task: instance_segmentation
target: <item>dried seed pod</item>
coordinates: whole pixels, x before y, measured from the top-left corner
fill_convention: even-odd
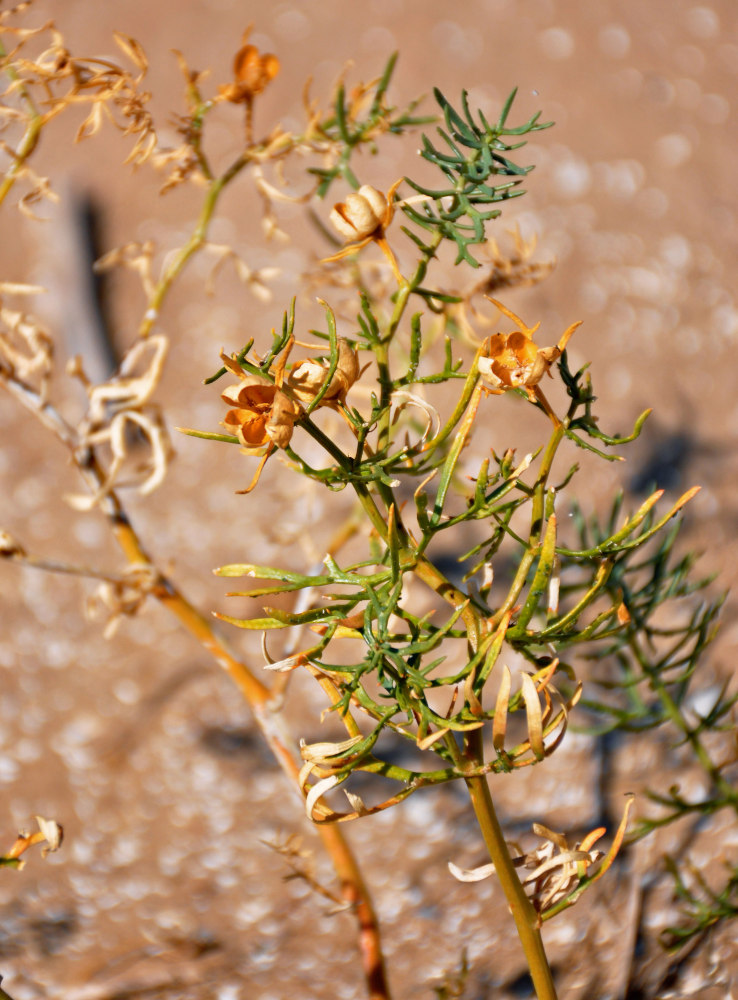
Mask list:
[[[324,262],[336,261],[374,241],[380,248],[387,258],[399,284],[403,280],[394,255],[385,237],[385,232],[392,220],[394,213],[394,195],[403,179],[399,179],[389,190],[386,195],[370,185],[362,185],[357,192],[352,192],[346,197],[346,201],[334,205],[329,217],[332,224],[339,234],[350,242],[342,250],[324,259]]]
[[[338,338],[338,360],[336,369],[325,392],[320,401],[321,406],[344,402],[348,391],[359,376],[360,371],[357,353],[344,338]],[[317,359],[307,359],[297,364],[291,371],[286,383],[296,397],[309,404],[321,390],[330,369],[330,358],[324,357]]]
[[[358,191],[349,193],[345,202],[337,203],[332,210],[329,217],[332,224],[339,234],[350,241],[355,241],[365,239],[386,226],[391,219],[391,207],[388,203],[386,196],[371,185],[362,185]]]

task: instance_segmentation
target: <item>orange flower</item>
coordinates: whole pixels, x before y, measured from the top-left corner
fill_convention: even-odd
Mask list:
[[[220,398],[233,407],[225,416],[223,423],[228,430],[236,435],[244,448],[253,451],[269,445],[285,448],[292,436],[295,421],[302,412],[299,404],[289,399],[283,391],[265,377],[243,373],[240,382],[225,389]]]
[[[540,349],[532,339],[540,323],[531,328],[527,327],[520,318],[495,299],[488,298],[496,307],[518,325],[518,329],[508,334],[497,333],[490,337],[485,356],[480,358],[478,364],[480,374],[487,384],[483,387],[490,393],[501,394],[510,389],[523,388],[531,400],[538,400],[557,426],[559,422],[538,385],[551,366],[562,354],[572,334],[581,325],[581,321],[572,324],[564,333],[555,346]]]
[[[323,260],[327,262],[335,261],[374,242],[381,248],[388,260],[398,281],[403,281],[394,254],[386,240],[385,233],[394,215],[394,195],[402,180],[401,179],[391,186],[386,196],[371,185],[362,185],[358,191],[349,193],[345,202],[335,204],[329,216],[330,221],[339,234],[352,242],[335,254]]]
[[[251,103],[256,95],[262,92],[271,81],[278,74],[280,67],[279,59],[271,53],[261,54],[256,46],[246,43],[252,27],[248,27],[242,38],[242,46],[236,54],[233,65],[234,83],[220,87],[221,97],[233,103]]]
[[[271,371],[274,381],[263,375],[249,372],[243,368],[236,357],[221,353],[221,358],[226,368],[239,379],[238,383],[228,386],[221,394],[222,400],[231,406],[222,422],[226,429],[236,437],[247,453],[263,453],[250,487],[238,493],[248,493],[255,487],[268,458],[276,448],[286,448],[290,443],[295,423],[306,415],[302,403],[309,405],[322,390],[331,366],[330,358],[307,359],[297,363],[285,378],[286,363],[295,340],[291,335]],[[334,407],[344,403],[347,393],[360,374],[357,354],[345,339],[338,338],[336,368],[317,405]]]

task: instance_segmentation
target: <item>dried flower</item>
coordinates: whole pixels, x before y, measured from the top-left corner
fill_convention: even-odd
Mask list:
[[[9,851],[0,858],[3,864],[10,864],[18,868],[22,868],[26,861],[20,857],[31,847],[40,843],[45,845],[41,850],[42,858],[60,849],[63,839],[63,828],[53,820],[48,820],[41,816],[35,816],[39,829],[36,833],[21,831]]]
[[[534,234],[529,240],[524,239],[518,226],[508,232],[513,240],[514,249],[508,253],[503,253],[495,240],[491,238],[483,245],[482,249],[492,266],[482,281],[476,284],[467,295],[467,299],[478,293],[490,294],[502,288],[525,287],[533,285],[544,279],[554,268],[555,260],[536,262],[531,260],[537,245],[537,239]]]
[[[278,73],[280,68],[279,58],[271,53],[261,54],[256,46],[246,43],[251,29],[250,26],[244,33],[241,46],[234,59],[233,70],[235,82],[220,89],[222,96],[233,103],[243,103],[253,100],[254,96],[262,92]]]
[[[119,476],[129,455],[131,440],[131,424],[146,438],[150,451],[149,457],[135,469],[135,484],[143,496],[158,488],[165,476],[172,449],[165,425],[158,409],[149,402],[161,379],[168,348],[167,337],[156,335],[137,341],[125,355],[116,373],[105,382],[95,385],[87,378],[80,357],[71,359],[67,366],[67,372],[81,381],[88,395],[88,412],[78,428],[80,447],[95,447],[101,470],[98,488],[92,496],[75,494],[67,497],[68,502],[77,510],[90,510],[121,485],[132,485],[119,482]],[[99,446],[107,446],[110,460],[103,462]]]
[[[325,262],[335,261],[367,245],[373,241],[381,248],[391,265],[398,282],[403,280],[398,268],[395,256],[385,238],[385,233],[391,222],[394,214],[394,195],[402,179],[393,184],[386,195],[370,185],[362,185],[357,192],[352,192],[346,197],[346,201],[334,205],[329,217],[332,224],[339,234],[351,242],[339,252],[325,259]]]
[[[588,868],[604,857],[603,852],[592,849],[594,843],[606,832],[604,827],[592,831],[572,849],[564,836],[536,823],[533,827],[534,832],[545,839],[536,849],[526,853],[521,852],[512,858],[514,866],[533,870],[522,881],[537,912],[541,913],[573,891],[585,876]],[[463,869],[449,861],[448,868],[455,879],[462,882],[478,882],[490,877],[496,870],[494,864],[487,864],[474,869]]]
[[[392,204],[385,195],[370,185],[362,185],[357,192],[351,192],[347,197],[345,202],[334,205],[329,217],[334,228],[345,238],[352,241],[370,239],[379,229],[383,229],[391,220],[393,212]]]
[[[344,404],[348,391],[360,375],[359,361],[356,352],[344,338],[338,338],[338,356],[336,368],[325,391],[320,398],[320,405]],[[289,373],[287,383],[293,394],[302,401],[310,403],[322,390],[331,367],[330,357],[307,359],[296,364]]]
[[[34,383],[37,387],[40,397],[45,401],[53,366],[53,344],[50,336],[33,316],[19,311],[6,308],[0,300],[0,373],[30,385]],[[0,283],[0,292],[26,294],[21,285],[13,285],[9,283]],[[34,286],[26,286],[29,290]]]
[[[228,411],[223,422],[224,426],[237,436],[244,448],[255,450],[270,444],[283,448],[287,446],[291,438],[295,422],[302,412],[300,406],[292,400],[276,385],[263,376],[242,373],[240,382],[227,388],[222,394],[221,398],[235,408]]]
[[[132,618],[141,610],[147,598],[152,592],[157,582],[156,573],[150,566],[137,564],[128,567],[121,579],[107,579],[102,581],[86,602],[86,614],[91,620],[104,619],[105,623],[103,634],[105,639],[110,639],[115,635],[124,617]]]
[[[523,388],[531,400],[538,400],[556,425],[560,423],[553,412],[539,387],[539,383],[551,366],[562,354],[570,337],[583,321],[577,321],[566,330],[555,346],[540,349],[532,339],[540,323],[529,329],[519,317],[495,299],[488,298],[496,307],[518,325],[518,329],[508,334],[497,333],[490,337],[484,357],[480,358],[478,363],[480,375],[488,384],[484,387],[490,393],[501,394],[510,389]]]

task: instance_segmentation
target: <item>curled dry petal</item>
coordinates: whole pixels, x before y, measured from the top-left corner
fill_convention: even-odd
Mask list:
[[[356,813],[359,816],[369,815],[370,811],[361,797],[357,794],[344,790],[346,796],[352,808]]]
[[[46,842],[46,846],[42,850],[42,856],[45,857],[50,853],[57,851],[61,846],[63,838],[63,829],[55,820],[49,820],[37,815],[35,818],[39,827],[39,832]]]
[[[300,753],[304,761],[310,761],[315,764],[342,765],[348,760],[356,756],[347,753],[365,738],[361,734],[344,741],[338,742],[321,742],[310,744],[300,741]]]
[[[437,409],[417,394],[404,390],[397,390],[392,397],[392,402],[396,407],[393,419],[397,419],[400,412],[408,406],[413,406],[423,411],[427,419],[426,426],[416,447],[423,446],[431,435],[435,436],[440,431],[441,421],[440,415]]]
[[[495,865],[491,863],[472,869],[463,869],[452,862],[448,862],[448,868],[453,877],[462,882],[474,882],[481,881],[491,876],[495,871]]]
[[[314,809],[321,797],[338,784],[340,780],[337,775],[332,775],[317,782],[310,790],[307,795],[305,803],[306,813],[309,819],[315,820]]]

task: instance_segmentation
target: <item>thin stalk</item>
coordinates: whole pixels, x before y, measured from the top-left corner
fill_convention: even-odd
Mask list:
[[[556,453],[570,421],[568,417],[556,426],[543,454],[538,476],[533,491],[530,535],[513,581],[505,600],[490,621],[491,627],[496,627],[504,615],[515,606],[527,580],[528,573],[539,551],[544,527],[545,499],[546,485]]]
[[[154,594],[159,600],[207,650],[236,683],[250,706],[256,722],[275,758],[296,787],[298,783],[299,768],[289,748],[294,741],[290,739],[283,721],[270,707],[272,692],[242,663],[233,657],[209,621],[180,594],[169,580],[162,576]],[[391,1000],[384,963],[379,926],[369,893],[356,860],[341,830],[332,824],[320,824],[317,831],[330,858],[339,881],[342,898],[352,907],[359,925],[359,945],[369,1000]],[[117,540],[130,562],[139,562],[138,556],[146,557],[130,524],[127,519],[116,524],[114,528]]]
[[[474,811],[497,875],[511,911],[525,955],[538,1000],[558,1000],[552,975],[545,952],[539,926],[539,916],[527,896],[514,868],[494,807],[486,776],[465,778]]]
[[[39,112],[33,99],[25,85],[21,83],[19,91],[29,110],[29,119],[23,136],[17,149],[13,154],[13,160],[0,183],[0,206],[20,175],[24,165],[35,149],[44,123],[43,117]],[[4,69],[10,79],[16,82],[20,79],[16,71],[11,65]],[[7,57],[7,51],[0,41],[0,58]]]
[[[382,403],[386,408],[379,420],[377,428],[377,442],[379,451],[385,446],[390,434],[390,422],[389,399],[384,398],[392,382],[389,367],[389,349],[400,325],[412,293],[422,282],[427,271],[428,261],[441,241],[441,234],[435,234],[427,256],[419,262],[414,275],[409,280],[401,277],[398,287],[393,311],[384,336],[375,344],[373,349],[381,378],[382,392]]]
[[[369,1000],[390,1000],[390,994],[381,942],[379,926],[370,895],[354,856],[337,824],[318,824],[318,831],[339,880],[342,898],[352,907],[359,925],[359,945]]]
[[[140,338],[147,338],[157,321],[163,302],[171,287],[189,260],[204,245],[216,205],[223,190],[251,160],[250,151],[245,151],[234,162],[223,174],[212,181],[208,188],[196,227],[185,244],[180,250],[160,278],[149,299],[143,319],[139,327],[138,334]]]
[[[154,594],[159,600],[207,650],[236,683],[250,706],[256,722],[277,761],[296,787],[298,782],[299,768],[289,748],[291,742],[283,721],[270,707],[272,692],[242,663],[231,654],[208,620],[184,598],[169,580],[161,576]],[[356,860],[340,829],[334,825],[322,824],[317,827],[317,831],[330,858],[339,881],[342,897],[353,909],[359,925],[359,946],[369,1000],[391,1000],[385,969],[378,922],[369,893]],[[147,558],[130,523],[125,518],[114,525],[116,537],[127,558],[135,564]]]

